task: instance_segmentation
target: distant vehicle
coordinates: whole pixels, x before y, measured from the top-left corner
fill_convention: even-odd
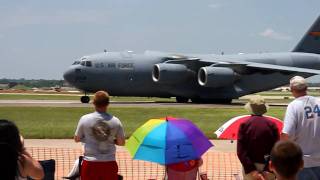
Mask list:
[[[286,86],[283,86],[273,89],[275,91],[286,92],[290,91],[290,87]],[[309,88],[308,87],[308,89],[309,89]]]
[[[132,52],[106,52],[83,57],[73,63],[73,64],[64,74],[64,79],[72,85],[85,92],[85,96],[81,96],[81,102],[88,103],[90,100],[86,93],[101,90],[107,90],[111,95],[118,96],[172,97],[176,97],[177,102],[183,103],[189,100],[196,103],[230,103],[232,100],[241,96],[271,89],[288,84],[289,79],[296,75],[307,77],[320,73],[320,15],[308,31],[292,52],[276,53],[239,54],[235,55],[193,54],[184,54],[184,55],[162,52],[148,51],[143,54],[136,54]]]

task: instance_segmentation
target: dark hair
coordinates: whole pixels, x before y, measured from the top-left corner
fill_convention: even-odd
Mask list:
[[[23,146],[21,142],[20,135],[19,131],[16,125],[12,122],[4,119],[0,119],[0,153],[2,158],[0,165],[0,169],[1,179],[11,180],[15,180],[17,175],[18,169],[18,160],[19,156],[22,152]]]
[[[274,167],[278,174],[286,178],[290,178],[295,176],[297,174],[303,163],[302,151],[300,147],[295,143],[291,141],[287,140],[288,141],[278,141],[274,146],[271,152],[271,161]]]
[[[95,106],[100,107],[108,106],[109,104],[109,94],[107,92],[103,91],[99,91],[95,93],[93,103]]]

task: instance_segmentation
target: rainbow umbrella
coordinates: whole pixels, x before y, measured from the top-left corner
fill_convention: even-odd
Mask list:
[[[165,165],[195,159],[199,159],[203,153],[204,153],[213,145],[206,137],[191,121],[184,119],[168,117],[164,119],[152,119],[148,121],[136,130],[129,139],[126,143],[127,148],[134,159],[143,160],[154,162]]]

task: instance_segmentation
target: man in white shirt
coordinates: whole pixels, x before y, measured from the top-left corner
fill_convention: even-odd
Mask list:
[[[125,143],[125,136],[123,128],[121,123],[119,119],[106,112],[109,104],[109,95],[104,91],[99,91],[95,93],[93,103],[95,107],[95,112],[87,114],[81,117],[78,124],[75,134],[74,138],[76,142],[80,142],[84,143],[84,159],[81,166],[81,180],[98,180],[102,179],[117,180],[118,178],[117,171],[118,173],[118,168],[117,164],[115,160],[115,155],[116,149],[115,145],[123,146]]]
[[[284,120],[284,126],[282,131],[281,140],[287,140],[289,139],[297,143],[301,148],[303,152],[304,166],[303,170],[298,173],[299,180],[303,179],[308,180],[320,180],[320,101],[316,98],[312,96],[307,96],[307,85],[306,80],[300,76],[296,76],[290,79],[290,86],[292,94],[296,99],[290,103],[287,108]]]

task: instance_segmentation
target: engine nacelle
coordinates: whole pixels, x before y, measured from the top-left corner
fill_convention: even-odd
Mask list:
[[[198,82],[201,86],[210,87],[216,88],[226,86],[233,84],[237,77],[236,73],[232,69],[224,67],[203,67],[199,69],[198,74]]]
[[[152,78],[154,82],[166,84],[172,84],[181,83],[187,81],[188,79],[192,74],[192,73],[186,66],[179,64],[171,64],[162,63],[158,64],[155,64],[153,68],[152,74]]]

